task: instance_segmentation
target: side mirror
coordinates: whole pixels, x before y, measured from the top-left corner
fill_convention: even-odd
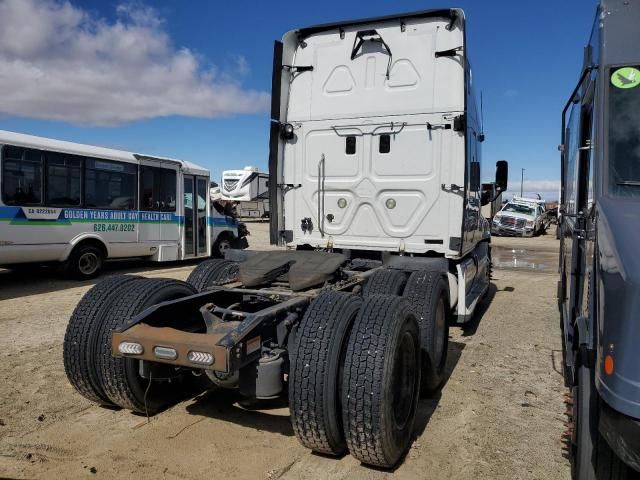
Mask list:
[[[501,191],[506,191],[508,182],[508,162],[504,160],[500,160],[496,162],[496,170],[495,181],[497,189]]]

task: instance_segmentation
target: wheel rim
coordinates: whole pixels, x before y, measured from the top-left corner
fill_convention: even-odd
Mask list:
[[[435,346],[434,350],[435,356],[434,360],[439,370],[443,367],[442,362],[446,339],[445,337],[446,327],[446,320],[444,303],[441,297],[436,308],[435,319],[435,326],[436,330],[435,339]]]
[[[410,418],[413,407],[416,387],[417,363],[415,340],[410,332],[404,332],[400,341],[398,350],[396,353],[396,360],[394,368],[393,383],[393,400],[392,405],[394,418],[397,428],[402,429]]]
[[[80,272],[84,275],[90,275],[94,273],[97,269],[99,264],[99,260],[98,255],[93,252],[86,252],[81,255],[78,261],[78,268]]]

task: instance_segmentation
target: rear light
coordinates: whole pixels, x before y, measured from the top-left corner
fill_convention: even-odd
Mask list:
[[[214,364],[214,356],[210,353],[206,352],[194,351],[189,351],[187,358],[191,363],[202,365],[206,365],[208,366]]]
[[[133,342],[121,342],[118,346],[118,350],[121,354],[128,355],[140,355],[144,352],[143,345]]]
[[[168,360],[175,360],[177,357],[177,351],[173,348],[169,347],[157,346],[154,349],[154,355],[158,358]]]

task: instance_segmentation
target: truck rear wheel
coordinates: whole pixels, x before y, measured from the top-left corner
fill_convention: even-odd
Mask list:
[[[418,323],[407,300],[396,296],[372,296],[365,300],[355,320],[349,338],[345,359],[342,393],[342,413],[347,445],[352,455],[363,463],[386,468],[393,467],[411,444],[420,384],[420,340]]]
[[[422,350],[422,366],[421,393],[425,395],[433,393],[439,388],[443,381],[448,349],[448,323],[447,314],[448,306],[447,283],[440,272],[418,271],[410,275],[402,296],[407,299],[416,316],[420,329],[420,342]]]
[[[184,282],[167,279],[143,279],[131,285],[121,296],[112,302],[98,335],[97,368],[104,391],[111,402],[120,407],[139,413],[154,414],[178,400],[185,393],[178,384],[181,379],[176,378],[171,381],[157,381],[141,377],[139,369],[141,361],[130,358],[113,357],[111,350],[112,331],[120,324],[129,320],[150,306],[166,301],[189,296],[197,293],[194,287]]]
[[[404,287],[407,281],[407,276],[405,272],[398,270],[382,268],[376,271],[367,281],[363,288],[363,296],[365,297],[373,295],[401,295]]]
[[[197,265],[188,277],[186,282],[192,285],[199,292],[206,291],[209,287],[232,281],[237,280],[239,276],[239,267],[237,263],[227,260],[215,259],[206,260]]]
[[[97,332],[112,301],[122,290],[123,286],[129,287],[132,281],[140,279],[140,277],[124,275],[119,275],[106,278],[95,285],[81,299],[74,310],[67,326],[63,343],[63,360],[66,376],[73,387],[86,398],[98,404],[112,405],[100,383],[96,367],[96,346]]]
[[[582,364],[577,371],[577,385],[573,387],[573,412],[572,419],[574,436],[573,441],[572,469],[574,478],[582,480],[622,480],[637,478],[638,474],[630,470],[616,455],[598,430],[599,414],[599,400],[594,381],[593,370]]]
[[[333,455],[342,455],[347,451],[341,421],[340,388],[346,341],[352,323],[362,304],[361,297],[348,293],[330,291],[320,294],[308,307],[299,325],[295,345],[290,349],[291,363],[289,382],[289,399],[292,425],[297,438],[306,447],[317,452]]]

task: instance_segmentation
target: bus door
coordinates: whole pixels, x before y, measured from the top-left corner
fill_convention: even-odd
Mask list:
[[[179,243],[179,224],[177,212],[177,166],[142,161],[140,168],[140,189],[139,193],[140,203],[139,242],[146,242]]]
[[[184,188],[183,214],[184,218],[184,257],[209,256],[208,230],[207,226],[209,197],[208,190],[209,181],[207,177],[189,175],[185,175],[183,180]]]

